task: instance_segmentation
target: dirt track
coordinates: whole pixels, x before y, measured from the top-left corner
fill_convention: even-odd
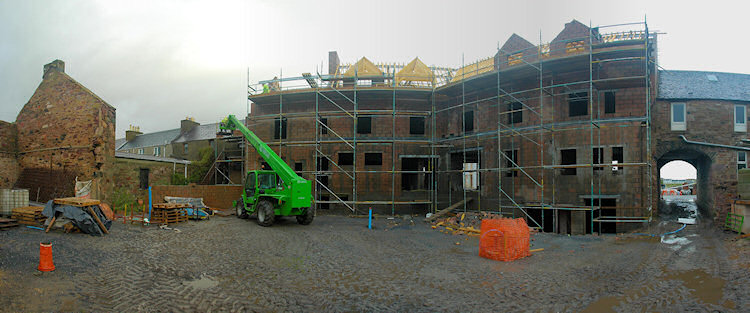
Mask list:
[[[440,233],[421,222],[379,219],[371,232],[366,229],[367,220],[319,215],[311,226],[300,226],[291,218],[269,228],[258,227],[254,221],[225,217],[178,226],[179,232],[116,223],[109,236],[100,238],[79,234],[49,233],[23,228],[0,232],[0,310],[7,311],[349,311],[425,312],[446,311],[593,311],[744,311],[750,303],[750,244],[728,240],[734,237],[706,224],[690,226],[678,234],[666,238],[642,239],[631,236],[562,236],[550,234],[533,235],[534,248],[546,249],[522,260],[506,263],[478,258],[478,239]],[[39,276],[35,270],[38,260],[38,242],[51,239],[57,271]],[[676,229],[680,225],[667,222],[653,226],[651,231]]]

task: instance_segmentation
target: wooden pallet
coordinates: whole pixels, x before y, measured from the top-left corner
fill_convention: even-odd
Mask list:
[[[11,227],[15,227],[19,225],[16,220],[12,219],[4,218],[0,218],[0,230],[4,230]]]
[[[57,198],[53,200],[55,204],[69,205],[79,207],[85,207],[89,206],[98,205],[101,203],[99,200],[94,199],[78,198],[74,197],[71,197],[67,198]]]
[[[26,207],[21,207],[12,209],[12,213],[11,218],[16,221],[17,224],[32,226],[38,226],[44,223],[47,218],[42,215],[43,207],[33,206]]]
[[[12,209],[12,214],[37,214],[41,215],[42,210],[43,212],[43,207],[35,206],[29,206],[25,207],[20,207]]]
[[[190,204],[184,203],[156,203],[151,206],[155,209],[172,209],[183,208],[187,208],[191,207]]]
[[[187,211],[183,209],[179,208],[180,209],[163,209],[153,210],[151,218],[151,222],[157,224],[168,224],[166,225],[183,222],[186,222],[188,219]]]

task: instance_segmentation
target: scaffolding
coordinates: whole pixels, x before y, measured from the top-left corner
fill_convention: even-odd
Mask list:
[[[282,159],[296,147],[309,147],[315,169],[295,170],[315,183],[313,190],[316,204],[341,204],[356,214],[366,212],[361,206],[387,205],[395,215],[397,205],[427,205],[432,212],[463,200],[463,211],[494,211],[503,215],[526,218],[530,226],[546,231],[559,232],[561,214],[571,219],[573,214],[585,218],[585,233],[601,232],[606,223],[618,225],[650,222],[652,217],[651,103],[655,62],[652,58],[656,34],[650,33],[645,21],[588,28],[586,35],[543,43],[540,36],[539,45],[507,52],[498,47],[496,56],[467,65],[463,61],[460,69],[429,67],[437,76],[430,83],[404,84],[404,76],[397,73],[409,65],[379,63],[365,68],[361,63],[340,65],[335,73],[273,78],[249,87],[248,99],[277,97],[278,113],[252,116],[258,122],[274,120],[277,136],[274,142]],[[423,199],[396,199],[396,177],[406,174],[430,175]],[[369,189],[359,186],[358,175],[390,175],[390,199],[375,200],[361,198]],[[372,144],[390,149],[390,170],[367,170],[358,159]],[[358,122],[361,117],[391,117],[390,136],[358,136]],[[423,117],[430,120],[429,134],[415,137],[398,136],[396,122],[403,117]],[[285,140],[286,124],[288,119],[314,120],[315,137],[304,140]],[[589,174],[586,194],[576,192],[577,199],[572,200],[565,189],[570,179],[561,175],[581,170]],[[607,113],[608,94],[629,89],[628,115]],[[627,179],[640,183],[640,190],[630,191],[630,199],[621,199],[607,183]],[[460,113],[460,130],[457,135],[445,133],[438,139],[438,122]],[[397,170],[396,161],[409,156],[427,158],[427,166],[420,170]],[[315,105],[314,111],[298,112],[284,111],[284,98],[302,99]],[[563,160],[562,151],[568,148],[588,149],[586,162]],[[352,133],[338,133],[328,124],[328,118],[346,119]],[[577,117],[563,108],[560,98],[583,105],[586,112]],[[429,105],[417,111],[396,104],[410,97],[424,101]],[[351,181],[351,191],[334,190],[327,185],[331,178]],[[407,145],[420,148],[430,154],[407,155],[396,152],[398,148]],[[612,148],[611,159],[620,151],[618,163],[604,164],[604,144]],[[390,108],[363,108],[361,103],[371,101],[374,96],[381,103],[390,102]],[[352,165],[340,165],[332,153],[352,153]],[[473,131],[474,120],[480,121],[483,131]],[[493,131],[487,125],[493,115],[497,120]],[[478,119],[472,114],[480,111],[486,113]],[[617,31],[621,28],[640,28],[636,30]],[[615,137],[620,137],[620,144],[613,143]],[[615,30],[604,35],[601,30]],[[475,209],[468,204],[475,199]],[[357,71],[366,68],[364,76]]]

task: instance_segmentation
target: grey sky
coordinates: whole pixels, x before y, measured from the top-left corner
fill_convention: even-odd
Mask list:
[[[230,113],[242,115],[246,112],[246,74],[249,66],[251,82],[271,78],[283,71],[284,76],[299,76],[301,72],[314,72],[322,64],[327,67],[327,51],[337,50],[343,62],[353,62],[364,55],[376,62],[408,62],[417,56],[429,65],[458,67],[463,53],[466,63],[490,56],[514,32],[534,43],[550,41],[572,18],[593,26],[642,21],[647,16],[650,29],[660,31],[659,50],[660,65],[668,69],[691,69],[750,73],[750,64],[746,60],[747,43],[736,33],[746,28],[746,7],[735,7],[742,2],[630,1],[334,1],[0,1],[0,120],[13,121],[41,80],[43,65],[57,58],[66,61],[66,72],[117,108],[117,137],[122,137],[129,124],[138,125],[145,133],[178,127],[181,119],[191,115],[200,123],[213,123]]]

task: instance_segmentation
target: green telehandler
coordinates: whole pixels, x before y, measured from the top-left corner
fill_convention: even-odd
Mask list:
[[[315,210],[311,205],[312,192],[311,182],[298,176],[272,149],[251,131],[247,128],[233,115],[230,115],[220,123],[220,134],[225,134],[234,130],[239,130],[270,167],[270,171],[266,169],[249,171],[248,170],[241,198],[235,202],[236,214],[238,218],[246,218],[257,212],[257,223],[262,226],[271,226],[274,222],[275,218],[281,216],[295,216],[299,224],[308,225],[314,220]]]

